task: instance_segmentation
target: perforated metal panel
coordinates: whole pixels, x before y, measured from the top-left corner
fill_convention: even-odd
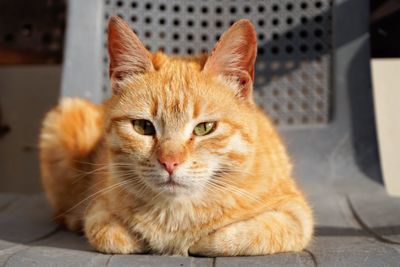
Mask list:
[[[331,58],[330,54],[331,32],[331,0],[308,1],[292,0],[239,1],[229,0],[211,1],[169,0],[147,1],[105,0],[104,19],[104,91],[109,92],[108,71],[108,62],[106,45],[107,19],[112,15],[118,15],[127,20],[139,37],[151,51],[161,50],[170,54],[194,54],[210,50],[223,32],[235,21],[241,18],[248,18],[254,23],[258,36],[258,56],[256,65],[255,94],[257,103],[264,108],[277,124],[289,125],[310,124],[322,124],[327,123],[329,118],[331,86],[330,82],[331,72]]]

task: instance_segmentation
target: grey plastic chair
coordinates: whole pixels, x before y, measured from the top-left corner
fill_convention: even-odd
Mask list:
[[[400,200],[388,197],[382,183],[376,137],[370,78],[368,29],[369,11],[368,0],[329,0],[305,1],[295,0],[235,1],[231,0],[201,1],[167,0],[148,1],[130,0],[69,0],[67,30],[61,96],[81,96],[100,103],[109,93],[106,48],[106,23],[109,16],[120,15],[130,23],[141,39],[153,52],[160,48],[168,53],[190,54],[211,48],[218,37],[232,22],[240,18],[249,18],[255,23],[258,32],[259,52],[256,68],[255,94],[257,101],[274,119],[285,139],[295,164],[296,176],[312,202],[317,220],[315,242],[302,253],[287,253],[262,257],[202,258],[167,257],[147,255],[105,255],[94,252],[86,243],[83,237],[57,229],[51,221],[49,208],[42,196],[30,197],[0,196],[0,238],[0,262],[7,266],[49,265],[70,266],[269,266],[400,266]]]

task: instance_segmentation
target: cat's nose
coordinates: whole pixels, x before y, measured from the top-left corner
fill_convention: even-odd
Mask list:
[[[160,156],[158,160],[160,163],[170,175],[172,174],[177,167],[178,165],[182,163],[182,160],[178,158],[180,157],[168,156]]]

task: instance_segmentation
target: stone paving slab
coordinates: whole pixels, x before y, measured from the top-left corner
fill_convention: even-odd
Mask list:
[[[213,266],[214,260],[215,259],[209,258],[181,257],[177,256],[166,256],[144,255],[113,255],[109,261],[107,266],[117,267],[122,266],[132,266],[151,267],[155,266],[160,267],[168,267],[172,266],[183,267],[204,267]]]
[[[379,194],[379,193],[372,195],[358,193],[356,194],[350,194],[349,199],[352,208],[358,221],[373,234],[381,238],[383,241],[396,243],[400,245],[400,197],[395,198],[395,197],[390,198],[385,194]]]
[[[400,252],[392,245],[383,243],[378,241],[371,237],[362,236],[358,235],[359,236],[347,236],[325,237],[316,237],[314,244],[312,244],[309,250],[314,257],[317,266],[344,266],[348,267],[355,266],[400,266]]]
[[[310,267],[315,266],[312,256],[306,252],[302,252],[300,253],[284,253],[273,255],[265,256],[243,257],[220,257],[216,258],[215,262],[215,266],[220,267],[232,267],[253,266],[257,267],[266,266],[276,266],[293,267],[297,266],[301,267],[310,266]]]
[[[3,200],[3,207],[0,211],[0,239],[13,242],[27,243],[44,237],[56,231],[57,226],[52,221],[50,208],[46,201],[42,195],[26,196],[28,195],[18,195],[20,196],[9,198],[0,198],[0,207]]]
[[[70,267],[87,266],[106,266],[109,259],[112,256],[93,252],[89,252],[76,250],[62,249],[50,247],[25,247],[27,248],[18,251],[9,257],[3,266],[12,267],[22,267],[35,266],[39,267],[52,266],[66,266]]]

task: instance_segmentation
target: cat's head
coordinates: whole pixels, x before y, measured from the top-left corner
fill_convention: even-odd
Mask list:
[[[132,186],[142,186],[150,188],[154,191],[174,195],[208,192],[216,192],[217,183],[226,182],[246,172],[254,150],[253,142],[257,129],[254,119],[255,105],[252,98],[252,92],[256,51],[256,36],[252,24],[246,20],[240,20],[224,33],[211,54],[194,57],[169,57],[161,53],[151,54],[123,20],[115,17],[109,21],[108,39],[110,62],[110,73],[113,95],[106,105],[106,133],[107,141],[114,164],[113,168],[120,179],[130,179]]]

